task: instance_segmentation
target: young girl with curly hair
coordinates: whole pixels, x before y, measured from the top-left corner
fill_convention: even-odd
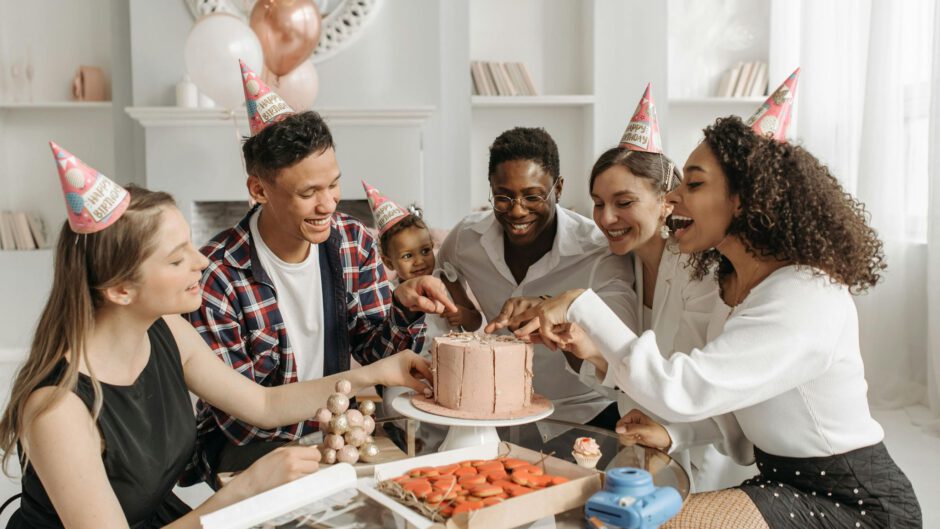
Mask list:
[[[638,443],[671,451],[704,443],[715,443],[741,463],[757,462],[758,475],[735,488],[689,496],[682,512],[665,527],[869,527],[914,528],[922,525],[919,505],[910,483],[883,446],[884,430],[870,415],[859,341],[858,318],[852,295],[865,292],[879,281],[885,265],[881,242],[866,221],[864,206],[844,191],[827,167],[802,147],[757,136],[738,118],[723,118],[704,130],[705,139],[687,159],[683,182],[669,197],[676,215],[688,219],[676,225],[675,237],[682,251],[694,254],[695,273],[702,277],[716,269],[723,300],[732,309],[720,329],[713,329],[704,348],[663,356],[651,331],[638,336],[620,322],[591,290],[572,290],[542,304],[516,334],[540,333],[541,340],[568,347],[570,323],[578,324],[592,340],[575,348],[605,376],[604,385],[615,386],[670,424],[661,426],[639,411],[632,412],[625,429]]]

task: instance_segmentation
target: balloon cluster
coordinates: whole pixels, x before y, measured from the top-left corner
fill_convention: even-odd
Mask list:
[[[375,411],[375,404],[371,401],[364,401],[359,404],[358,409],[350,409],[351,383],[343,378],[335,386],[336,393],[331,394],[325,406],[317,410],[315,418],[324,434],[323,444],[320,449],[323,463],[328,464],[339,462],[353,464],[361,460],[365,462],[374,462],[380,452],[372,436],[376,426],[372,415]]]
[[[261,78],[296,111],[300,112],[311,108],[318,91],[318,76],[313,64],[308,60],[318,45],[322,26],[322,17],[314,0],[258,0],[251,12],[248,24],[236,15],[220,12],[212,13],[199,19],[190,30],[184,49],[184,56],[187,73],[201,91],[223,107],[233,110],[243,103],[243,92],[238,62],[241,58],[253,71],[260,72]]]

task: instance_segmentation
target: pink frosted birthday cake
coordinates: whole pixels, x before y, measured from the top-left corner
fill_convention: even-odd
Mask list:
[[[434,400],[418,397],[413,400],[415,406],[429,412],[453,417],[476,419],[501,419],[521,417],[543,410],[548,403],[545,399],[533,394],[532,386],[533,378],[533,348],[531,344],[509,336],[484,335],[452,332],[448,335],[434,338],[431,347],[434,394]]]

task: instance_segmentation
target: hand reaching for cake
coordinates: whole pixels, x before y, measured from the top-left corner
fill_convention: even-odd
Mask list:
[[[444,284],[439,278],[429,275],[415,277],[400,284],[394,291],[393,295],[395,300],[408,311],[438,314],[457,311],[457,307],[452,301]]]
[[[430,396],[432,392],[429,385],[433,378],[428,362],[412,351],[405,350],[371,364],[367,368],[371,370],[370,376],[374,383],[390,387],[401,386],[408,387],[425,396]]]
[[[584,289],[572,289],[556,297],[545,300],[533,307],[511,318],[506,326],[516,329],[515,334],[519,337],[524,337],[536,333],[540,334],[543,340],[548,340],[559,344],[564,341],[557,335],[557,331],[563,331],[568,328],[564,326],[567,322],[567,311],[573,301],[584,292]]]
[[[480,313],[474,309],[469,309],[458,304],[456,312],[445,312],[442,315],[452,327],[459,327],[465,330],[470,331],[478,329],[482,323]]]
[[[521,315],[526,314],[532,309],[538,306],[544,300],[534,297],[514,297],[506,300],[500,312],[483,330],[487,333],[494,333],[502,329],[507,328],[514,331],[519,325],[513,326],[509,324],[511,320],[516,321]]]
[[[667,430],[660,424],[638,409],[633,409],[624,416],[617,422],[615,430],[619,435],[621,444],[628,445],[638,444],[642,446],[654,448],[664,451],[668,450],[672,444],[672,440]]]

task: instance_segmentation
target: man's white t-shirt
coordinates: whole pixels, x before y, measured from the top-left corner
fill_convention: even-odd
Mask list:
[[[301,263],[287,263],[274,254],[265,243],[258,229],[258,221],[262,208],[260,208],[250,218],[250,231],[262,266],[274,283],[278,308],[282,316],[296,364],[295,368],[299,381],[318,379],[323,377],[325,353],[323,330],[323,297],[320,270],[318,245],[311,244],[308,256]]]

